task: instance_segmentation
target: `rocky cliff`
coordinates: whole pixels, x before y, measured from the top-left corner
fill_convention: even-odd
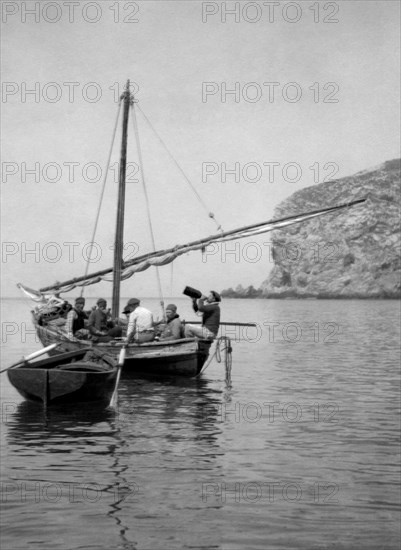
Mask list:
[[[363,198],[367,199],[366,203],[351,208],[294,225],[273,233],[274,267],[268,278],[261,286],[263,296],[326,297],[346,298],[359,297],[397,297],[401,296],[400,275],[400,160],[387,161],[377,168],[357,173],[353,176],[305,188],[288,198],[277,207],[274,217],[278,218]]]
[[[273,297],[360,298],[397,298],[401,296],[400,225],[400,159],[386,162],[379,167],[358,173],[352,176],[302,189],[281,203],[275,210],[274,219],[340,204],[363,198],[367,199],[365,203],[331,214],[326,215],[276,231],[272,235],[274,266],[267,280],[254,292],[254,296]],[[243,297],[247,297],[247,289],[244,289]]]

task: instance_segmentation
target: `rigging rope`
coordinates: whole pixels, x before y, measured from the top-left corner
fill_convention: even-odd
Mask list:
[[[111,145],[109,151],[105,172],[103,180],[102,189],[98,209],[93,232],[89,251],[87,258],[85,273],[85,278],[88,274],[89,266],[92,252],[100,214],[106,183],[107,178],[110,164],[111,157],[114,144],[118,123],[121,107],[121,99],[120,97],[112,138]],[[80,295],[82,298],[84,291],[85,287],[82,285]]]
[[[217,226],[217,230],[223,232],[223,229],[221,225],[217,220],[213,212],[211,212],[198,193],[186,174],[185,173],[172,154],[163,140],[159,135],[139,105],[138,104],[138,108],[144,118],[170,157],[189,185],[203,207],[206,211],[209,217],[215,222]]]
[[[201,371],[197,376],[198,378],[206,370],[214,358],[216,357],[216,361],[221,364],[221,351],[225,351],[224,362],[226,370],[231,370],[232,362],[232,350],[231,341],[230,337],[226,336],[220,336],[216,341],[215,352]],[[225,345],[222,349],[221,347],[223,341]]]
[[[171,262],[170,265],[170,296],[173,296],[173,288],[174,272],[173,268],[174,266],[174,262]]]
[[[156,252],[156,249],[154,235],[149,202],[146,186],[145,179],[145,175],[143,166],[142,155],[139,139],[139,135],[136,117],[135,106],[135,100],[131,105],[132,113],[132,117],[136,141],[138,158],[143,188],[146,204],[147,213],[150,233],[152,242],[153,252]],[[159,269],[156,265],[156,273],[161,307],[163,316],[165,318],[164,302],[161,285]]]

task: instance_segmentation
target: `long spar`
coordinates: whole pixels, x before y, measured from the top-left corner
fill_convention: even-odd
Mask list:
[[[242,227],[235,230],[228,231],[214,235],[188,243],[181,247],[191,247],[208,243],[212,241],[218,241],[224,238],[241,232],[259,228],[271,224],[277,224],[288,221],[294,220],[294,224],[305,220],[296,220],[304,216],[311,216],[329,213],[365,202],[366,199],[360,199],[348,203],[317,210],[302,214],[298,214],[278,219]],[[91,274],[87,276],[82,276],[39,289],[39,292],[45,292],[55,290],[64,286],[78,283],[85,280],[103,276],[112,272],[114,268],[108,268]],[[148,253],[137,257],[122,263],[121,269],[125,269],[151,257],[156,257],[175,252],[178,247],[174,247],[167,249],[158,251],[155,253]]]
[[[123,258],[122,260],[123,250],[124,226],[125,194],[126,164],[127,152],[127,134],[130,100],[129,81],[128,79],[123,96],[124,100],[122,138],[120,160],[118,199],[114,251],[113,274],[112,309],[112,316],[116,319],[119,315],[120,289]]]

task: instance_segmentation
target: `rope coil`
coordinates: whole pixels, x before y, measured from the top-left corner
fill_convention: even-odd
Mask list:
[[[224,353],[224,363],[226,370],[231,370],[232,364],[232,348],[231,341],[230,337],[226,336],[220,336],[216,341],[216,345],[214,353],[207,363],[200,372],[197,376],[200,376],[208,367],[214,358],[216,357],[217,364],[222,362],[222,350]],[[221,346],[224,341],[224,347]]]

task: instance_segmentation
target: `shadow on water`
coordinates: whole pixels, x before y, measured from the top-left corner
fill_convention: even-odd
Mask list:
[[[74,427],[75,431],[81,427],[84,434],[86,430],[103,422],[111,422],[115,417],[116,412],[103,406],[86,403],[82,403],[71,405],[59,405],[46,408],[40,403],[29,401],[24,401],[17,406],[13,414],[9,413],[9,417],[7,435],[11,443],[17,444],[20,443],[26,444],[26,439],[32,440],[34,434],[46,433],[49,438],[53,434],[59,435],[64,431]]]
[[[9,416],[7,424],[7,438],[10,446],[19,454],[23,462],[35,451],[36,459],[30,464],[31,471],[29,476],[30,486],[40,487],[40,484],[63,489],[63,493],[68,491],[70,502],[78,502],[81,495],[86,495],[86,505],[101,499],[107,502],[107,508],[100,512],[115,522],[118,533],[119,544],[114,549],[135,550],[138,545],[128,537],[129,528],[119,515],[124,509],[124,502],[129,496],[132,500],[138,488],[123,475],[129,468],[119,459],[119,452],[125,445],[117,427],[118,411],[100,405],[96,406],[92,403],[82,403],[71,406],[53,406],[46,409],[40,403],[25,401],[17,406],[13,414]],[[106,483],[71,482],[69,477],[62,473],[61,477],[54,478],[50,467],[44,468],[43,463],[38,457],[42,449],[47,456],[53,454],[55,461],[62,460],[62,455],[69,454],[73,460],[82,461],[83,455],[88,452],[88,447],[97,447],[96,454],[105,456],[110,476],[105,476]],[[15,482],[27,483],[18,478],[20,467],[17,459],[14,470],[10,467],[9,476]],[[48,469],[45,480],[42,472]]]

